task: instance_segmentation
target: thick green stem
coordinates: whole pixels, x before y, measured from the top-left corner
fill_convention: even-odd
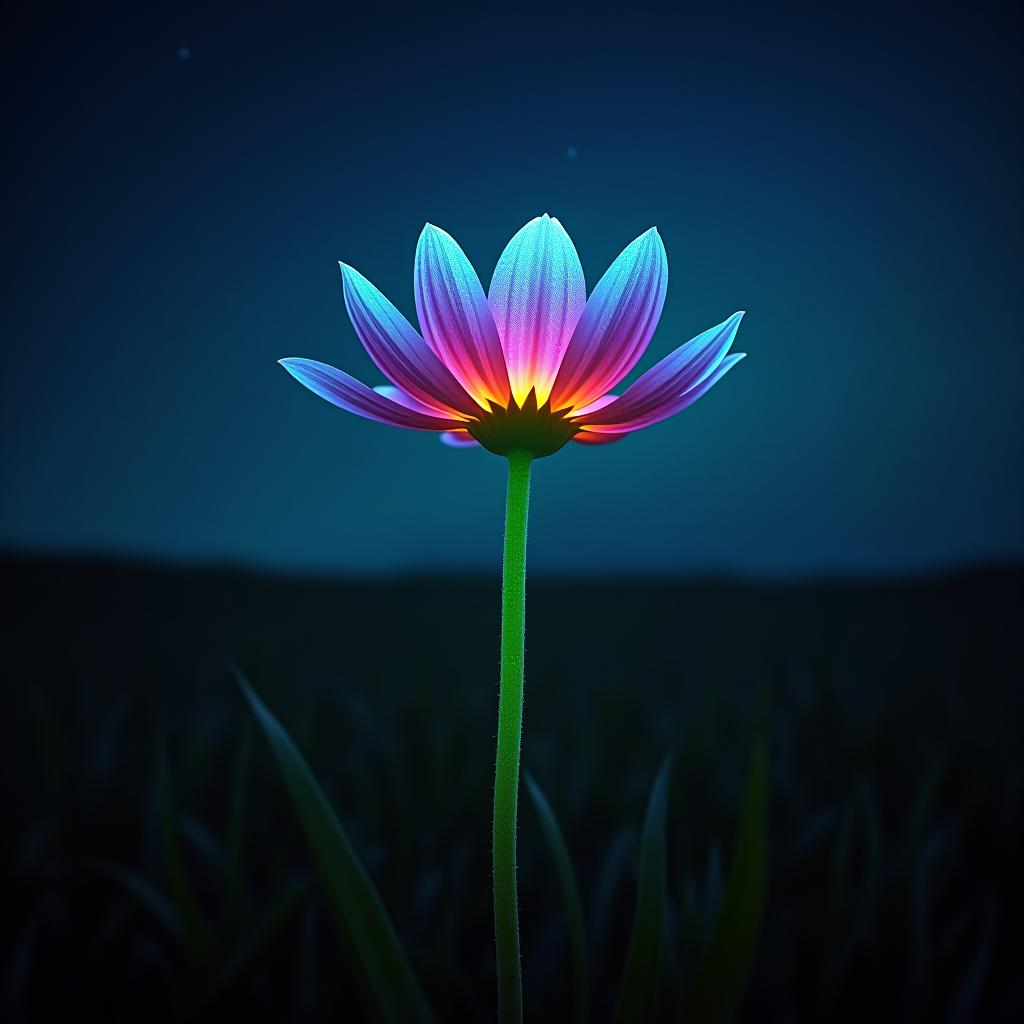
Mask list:
[[[499,1017],[502,1024],[516,1024],[522,1020],[522,994],[518,919],[516,863],[517,813],[524,685],[525,599],[527,527],[532,454],[512,451],[508,456],[509,464],[503,563],[500,685],[493,829],[493,874]]]

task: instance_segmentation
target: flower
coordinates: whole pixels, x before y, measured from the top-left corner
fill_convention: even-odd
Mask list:
[[[586,444],[610,443],[672,416],[700,398],[744,356],[729,353],[743,312],[678,347],[618,395],[611,392],[640,360],[656,328],[665,300],[668,272],[665,248],[655,227],[625,247],[587,298],[583,270],[573,243],[559,221],[546,214],[529,222],[509,241],[496,266],[487,296],[467,256],[448,233],[428,223],[420,235],[415,256],[414,290],[421,335],[375,286],[350,266],[341,263],[345,303],[355,331],[374,363],[390,382],[372,389],[339,369],[305,358],[285,358],[279,362],[306,387],[343,409],[396,427],[440,432],[441,440],[454,447],[482,446],[499,455],[522,450],[538,458],[555,453],[570,440]]]

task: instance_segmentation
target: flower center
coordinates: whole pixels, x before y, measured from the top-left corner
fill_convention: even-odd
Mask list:
[[[466,424],[467,430],[483,447],[495,454],[506,456],[515,451],[528,452],[535,458],[545,457],[559,451],[581,428],[567,417],[572,407],[552,412],[549,400],[538,408],[535,389],[531,389],[520,406],[512,396],[506,408],[490,401],[491,412],[481,414],[480,419]]]

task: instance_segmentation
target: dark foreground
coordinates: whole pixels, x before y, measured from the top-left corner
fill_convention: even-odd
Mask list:
[[[4,815],[3,1016],[11,1020],[364,1019],[353,984],[307,854],[272,760],[224,666],[238,663],[305,753],[375,880],[431,1000],[444,1021],[493,1020],[493,967],[490,935],[489,822],[496,692],[498,588],[495,580],[443,579],[331,583],[109,564],[7,559],[2,564],[8,607],[5,620]],[[532,582],[529,593],[525,763],[546,791],[569,841],[587,913],[596,1020],[606,1020],[622,967],[635,896],[637,836],[650,786],[667,749],[676,750],[669,808],[668,869],[673,948],[684,981],[720,893],[734,831],[736,806],[755,737],[767,737],[770,769],[770,882],[763,941],[740,1019],[752,1021],[1006,1021],[1024,1019],[1024,988],[1013,936],[1024,913],[1024,771],[1021,767],[1022,573],[1000,569],[899,583],[774,586],[667,580]],[[530,803],[521,807],[521,905],[527,1016],[533,1020],[571,1020],[569,957],[557,877]],[[161,750],[175,814],[161,814]],[[259,928],[276,903],[274,928]]]

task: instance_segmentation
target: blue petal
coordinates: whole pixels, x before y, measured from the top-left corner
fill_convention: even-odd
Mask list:
[[[369,281],[350,266],[340,264],[343,281],[345,304],[354,328],[366,350],[380,370],[392,381],[406,392],[426,404],[473,414],[480,409],[449,371],[395,306]]]
[[[488,298],[501,341],[513,394],[521,405],[531,389],[535,388],[538,405],[543,405],[549,395],[566,347],[586,304],[585,280],[580,260],[570,238],[558,221],[545,214],[526,224],[510,241],[499,259],[491,281]]]
[[[581,417],[581,421],[591,425],[603,425],[641,420],[654,410],[670,406],[683,394],[698,386],[706,379],[713,376],[726,359],[744,314],[739,311],[719,325],[701,334],[678,348],[645,373],[627,389],[619,399],[590,414]]]
[[[510,393],[506,367],[493,317],[477,275],[465,254],[452,237],[440,229],[429,224],[423,229],[417,246],[414,273],[416,306],[424,339],[434,352],[481,407],[487,410],[490,399],[506,406]]]
[[[656,228],[651,228],[628,246],[617,258],[598,283],[588,301],[567,348],[552,390],[552,408],[585,407],[615,386],[633,367],[645,351],[660,318],[667,290],[668,268],[664,246]]]

